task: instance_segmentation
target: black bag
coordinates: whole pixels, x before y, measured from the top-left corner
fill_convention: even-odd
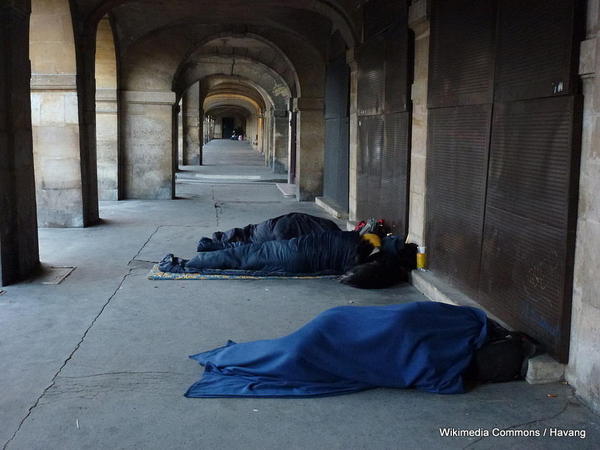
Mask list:
[[[508,331],[493,320],[488,319],[488,335],[489,339],[480,349],[476,351],[470,367],[465,375],[467,379],[481,383],[491,383],[512,381],[525,378],[529,358],[542,352],[541,346],[531,338],[522,333]]]

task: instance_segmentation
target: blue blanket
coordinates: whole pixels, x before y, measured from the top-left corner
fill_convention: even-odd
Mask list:
[[[231,341],[224,347],[190,356],[206,368],[203,377],[187,390],[186,397],[308,397],[343,394],[377,387],[414,388],[429,392],[448,394],[464,392],[462,374],[467,368],[476,350],[485,343],[487,336],[486,314],[479,309],[432,302],[416,302],[399,305],[368,307],[337,307],[324,312],[295,332],[282,338],[237,344]]]

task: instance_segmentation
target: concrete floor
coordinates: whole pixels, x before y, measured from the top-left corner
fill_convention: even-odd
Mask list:
[[[207,146],[205,168],[188,168],[178,184],[178,200],[109,202],[100,205],[104,224],[86,229],[43,229],[39,235],[43,262],[49,265],[78,267],[61,285],[43,285],[37,280],[8,287],[0,298],[0,444],[9,449],[163,449],[208,448],[249,449],[305,449],[476,448],[592,449],[600,447],[600,419],[578,402],[568,384],[532,385],[520,382],[482,386],[465,395],[445,396],[406,390],[379,389],[345,396],[314,399],[185,399],[182,393],[200,377],[202,369],[186,355],[222,345],[229,339],[241,341],[275,337],[289,333],[326,308],[344,304],[379,305],[424,299],[419,292],[407,285],[379,291],[362,291],[342,285],[333,280],[237,281],[150,281],[145,278],[151,265],[169,251],[181,256],[192,256],[197,239],[215,230],[260,221],[292,210],[324,215],[314,204],[282,198],[272,182],[259,181],[274,178],[245,143],[222,141]],[[586,430],[586,439],[567,437],[441,437],[440,427],[475,430],[531,430],[549,434],[551,429]],[[235,155],[236,165],[225,167],[229,155]],[[205,175],[229,174],[223,180]]]

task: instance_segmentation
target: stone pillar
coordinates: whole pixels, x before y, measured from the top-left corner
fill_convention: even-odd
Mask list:
[[[173,155],[172,134],[173,106],[176,100],[175,93],[164,91],[122,91],[120,99],[121,111],[121,140],[124,182],[124,197],[128,199],[174,199],[173,181],[175,168]]]
[[[183,161],[183,118],[182,113],[181,100],[177,106],[177,138],[177,156],[178,154],[176,169],[184,164]]]
[[[356,48],[347,49],[346,57],[346,61],[350,69],[349,106],[349,204],[348,219],[351,221],[357,221],[358,197],[357,189],[358,185],[358,167],[359,153],[358,124],[358,66],[356,58],[357,52]]]
[[[297,199],[301,201],[311,201],[322,195],[323,183],[324,153],[324,103],[323,98],[310,98],[302,97],[296,99],[295,106],[297,113],[297,133],[296,140],[297,144],[296,153],[296,183],[298,187]]]
[[[426,180],[427,134],[428,120],[427,99],[428,89],[428,69],[430,38],[430,24],[428,14],[428,0],[418,0],[417,2],[413,2],[409,9],[409,26],[415,35],[414,66],[414,79],[411,91],[412,107],[412,119],[410,177],[409,206],[409,228],[408,241],[417,243],[425,246],[425,214]]]
[[[600,414],[600,380],[598,376],[600,365],[600,306],[598,268],[600,264],[600,189],[600,0],[588,0],[587,37],[581,44],[579,72],[583,80],[584,105],[582,147],[579,192],[579,202],[573,288],[570,357],[566,375],[568,381],[576,390],[577,395],[587,402],[591,408]]]
[[[89,86],[94,74],[82,70],[90,65],[81,60],[78,67],[70,8],[67,0],[59,0],[54,2],[36,2],[31,16],[30,55],[32,68],[31,87],[31,115],[33,134],[38,223],[44,227],[81,227],[97,218],[97,205],[84,205],[84,201],[92,192],[89,188],[84,192],[84,172],[86,182],[90,183],[89,174],[96,183],[94,150],[93,175],[90,170],[90,158],[85,145],[93,145],[95,151],[95,134],[90,138],[89,133],[96,121],[88,115],[94,107],[93,86]],[[91,52],[91,67],[93,67],[93,52],[82,42],[79,55],[89,57]],[[92,96],[90,105],[85,97],[80,105],[77,80],[79,73],[81,92]]]
[[[99,21],[96,40],[96,59],[95,63],[96,83],[96,144],[97,160],[98,196],[100,200],[118,200],[118,114],[117,91],[117,71],[115,47],[109,19],[106,17]]]
[[[0,285],[7,285],[24,279],[35,270],[39,263],[39,259],[35,191],[29,87],[30,72],[28,43],[29,37],[29,1],[23,0],[0,4]]]
[[[296,150],[297,146],[297,113],[294,108],[295,99],[290,99],[289,124],[289,136],[288,159],[288,184],[296,184],[296,160],[297,154]]]
[[[182,159],[184,165],[200,165],[200,90],[199,81],[192,85],[183,93],[182,104],[183,136],[183,155]]]
[[[203,148],[204,144],[203,140],[204,128],[204,112],[202,108],[200,108],[199,111],[198,134],[198,140],[199,138],[198,147],[198,165],[203,165]]]
[[[79,35],[76,40],[77,56],[77,89],[79,116],[80,153],[82,186],[83,214],[83,227],[99,223],[98,187],[97,170],[96,133],[96,115],[95,54],[96,43],[95,35]]]
[[[99,200],[119,200],[118,186],[119,184],[118,165],[118,112],[117,93],[116,89],[97,89],[96,94],[96,134],[98,182],[98,192]]]
[[[179,160],[181,153],[179,150],[180,127],[180,123],[179,119],[181,110],[179,103],[175,103],[172,107],[172,118],[171,123],[172,129],[172,139],[171,141],[172,145],[172,149],[171,153],[173,170],[175,172],[178,168],[180,163]],[[176,179],[175,174],[172,178],[172,187],[173,197],[176,193]]]
[[[274,142],[273,161],[272,165],[274,173],[286,173],[288,165],[289,120],[287,111],[275,111],[274,118]]]
[[[260,151],[263,153],[265,161],[265,165],[270,166],[272,162],[270,156],[271,152],[272,138],[272,109],[266,109],[264,116],[264,121],[262,145]]]

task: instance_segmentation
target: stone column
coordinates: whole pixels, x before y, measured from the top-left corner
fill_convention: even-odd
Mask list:
[[[79,118],[80,151],[83,210],[83,227],[99,223],[98,187],[97,170],[96,131],[96,114],[95,55],[96,44],[95,35],[86,35],[82,34],[77,36],[76,42],[77,60],[77,87]]]
[[[38,206],[38,219],[40,227],[80,227],[84,225],[80,144],[80,138],[76,74],[71,75],[33,75],[31,81],[31,100],[35,166]]]
[[[274,173],[286,173],[288,165],[289,120],[287,111],[275,111],[274,118],[274,144],[273,161],[272,165]]]
[[[33,137],[38,223],[44,227],[81,227],[97,220],[98,213],[96,180],[95,149],[94,113],[95,105],[93,78],[95,41],[91,36],[91,42],[81,39],[76,49],[69,4],[67,0],[59,0],[51,2],[36,2],[32,11],[29,48],[32,68],[31,87],[31,119],[33,127]],[[92,196],[96,200],[92,206]],[[92,187],[83,183],[92,183]]]
[[[16,0],[0,5],[0,285],[7,285],[24,279],[35,270],[39,263],[39,259],[32,140],[29,82],[30,74],[28,41],[29,37],[29,1]]]
[[[419,0],[411,5],[409,9],[409,27],[414,31],[415,39],[414,62],[414,79],[411,91],[412,107],[413,105],[412,119],[409,206],[409,231],[408,240],[425,246],[425,214],[426,180],[427,136],[428,118],[427,102],[428,86],[428,69],[430,38],[430,24],[428,14],[428,0]]]
[[[204,110],[200,107],[199,111],[198,134],[198,140],[199,138],[198,147],[198,165],[203,165],[203,148],[204,144],[203,140],[204,130]]]
[[[574,272],[570,358],[567,370],[567,380],[576,390],[577,395],[586,401],[593,410],[600,414],[600,382],[598,376],[600,365],[600,308],[598,268],[600,264],[600,179],[600,0],[588,0],[587,29],[587,37],[581,44],[579,72],[583,80],[584,107],[579,192],[579,204]]]
[[[184,164],[183,161],[183,120],[181,102],[177,106],[177,142],[177,161],[176,170],[180,166]]]
[[[272,109],[267,109],[264,114],[264,120],[262,145],[260,151],[263,153],[265,161],[265,165],[270,166],[272,162],[270,157],[272,141]]]
[[[301,201],[312,201],[318,196],[322,195],[323,183],[324,151],[324,103],[323,98],[310,98],[302,97],[296,99],[295,108],[297,112],[297,133],[296,140],[297,144],[296,153],[296,183],[298,187],[297,199]]]
[[[118,171],[118,114],[117,89],[97,89],[96,94],[96,137],[98,181],[98,191],[99,200],[118,200],[118,184],[119,180]]]
[[[199,81],[192,85],[183,93],[182,104],[183,136],[183,155],[182,159],[184,165],[200,165],[200,136],[199,132],[200,128],[200,90]]]
[[[172,149],[171,153],[173,170],[174,172],[178,169],[180,162],[179,160],[181,153],[179,150],[180,126],[180,121],[179,121],[181,109],[179,103],[175,103],[172,107],[172,114],[171,127],[172,139],[171,141],[172,145]],[[171,184],[172,184],[173,197],[175,196],[176,190],[176,178],[174,173]]]
[[[296,151],[297,145],[297,113],[294,108],[295,99],[290,99],[289,124],[289,135],[290,137],[288,143],[288,184],[296,184],[296,159],[297,155]]]
[[[357,54],[357,48],[347,49],[346,61],[350,69],[349,106],[349,205],[348,220],[357,222],[358,196],[357,190],[358,186],[358,167],[359,153],[360,149],[358,135],[358,108],[357,104],[358,98],[357,94],[358,90],[358,66],[356,58]]]
[[[174,199],[173,181],[175,168],[173,155],[172,134],[173,106],[176,100],[175,93],[163,91],[122,91],[120,99],[121,111],[121,136],[124,183],[124,197],[128,199]]]
[[[109,20],[106,16],[99,22],[96,40],[97,45],[95,63],[96,87],[96,144],[97,160],[98,196],[100,200],[118,200],[118,114],[117,91],[117,74],[116,55],[112,31]]]

